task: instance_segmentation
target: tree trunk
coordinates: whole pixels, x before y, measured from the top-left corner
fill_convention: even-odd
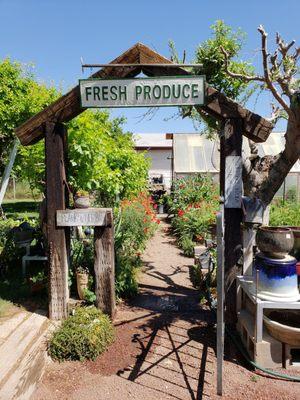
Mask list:
[[[284,150],[276,156],[268,156],[260,157],[257,155],[251,155],[250,160],[246,160],[243,177],[245,194],[251,197],[258,197],[267,206],[272,200],[277,192],[280,188],[289,172],[300,156],[300,107],[294,110],[295,118],[289,119],[287,130],[285,135],[286,141]]]

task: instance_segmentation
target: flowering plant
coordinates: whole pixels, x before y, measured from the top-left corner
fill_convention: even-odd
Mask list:
[[[129,296],[134,295],[137,291],[136,273],[137,269],[141,264],[140,256],[145,248],[147,241],[154,233],[160,221],[156,216],[154,209],[154,202],[145,192],[138,195],[121,201],[115,223],[115,235],[116,267],[116,287],[118,296]]]
[[[197,175],[184,179],[180,179],[175,182],[173,194],[167,198],[170,213],[173,214],[172,224],[173,230],[178,238],[178,242],[186,255],[192,256],[194,247],[196,242],[202,242],[209,233],[211,227],[215,222],[215,215],[218,209],[218,189],[210,177]]]

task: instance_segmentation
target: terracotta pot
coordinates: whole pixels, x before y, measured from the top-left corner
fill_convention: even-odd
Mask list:
[[[74,200],[74,204],[75,208],[89,208],[90,206],[90,200],[89,196],[75,196]]]
[[[274,258],[283,258],[293,249],[294,241],[293,233],[290,228],[282,227],[274,227],[262,226],[258,228],[256,236],[256,243],[260,250],[269,257]]]
[[[84,273],[76,273],[76,278],[78,295],[80,300],[83,300],[84,298],[84,293],[85,289],[88,289],[88,281],[89,275]]]

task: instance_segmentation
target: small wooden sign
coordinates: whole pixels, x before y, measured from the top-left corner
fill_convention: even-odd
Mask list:
[[[86,209],[62,210],[57,210],[57,226],[65,227],[70,226],[68,227],[75,226],[107,226],[106,216],[108,209],[102,208],[104,209],[98,208],[88,208]]]
[[[242,180],[242,156],[227,156],[225,163],[225,208],[241,208],[242,198],[243,185]]]

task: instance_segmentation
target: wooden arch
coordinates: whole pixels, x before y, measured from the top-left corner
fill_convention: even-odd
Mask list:
[[[61,319],[67,316],[68,289],[67,276],[68,267],[66,239],[66,230],[56,225],[56,211],[65,209],[67,205],[66,152],[67,131],[63,123],[69,121],[85,110],[80,107],[80,93],[78,85],[42,111],[31,118],[17,128],[15,132],[22,145],[27,146],[45,138],[46,170],[47,237],[49,249],[49,275],[50,279],[49,302],[49,316],[53,319]],[[227,154],[236,155],[241,151],[242,134],[255,142],[264,142],[268,137],[273,127],[271,123],[260,116],[244,108],[210,86],[206,84],[206,105],[195,107],[199,113],[205,113],[223,122],[225,134],[225,150]],[[161,76],[184,75],[190,74],[184,69],[178,67],[155,66],[146,64],[171,64],[171,61],[141,43],[137,43],[114,60],[110,64],[138,64],[138,66],[130,66],[122,68],[108,67],[103,68],[91,76],[95,78],[125,78],[134,77],[142,72],[148,76]],[[227,246],[227,259],[225,249],[225,265],[229,278],[234,270],[238,255],[228,250],[238,247],[240,241],[239,228],[240,214],[233,211],[227,214],[227,219],[235,220],[234,224],[226,234],[231,246]]]

